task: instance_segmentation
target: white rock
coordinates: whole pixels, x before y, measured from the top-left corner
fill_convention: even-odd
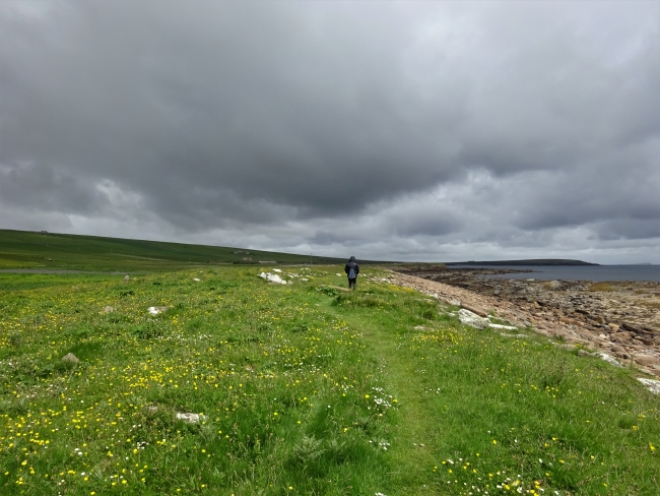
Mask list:
[[[189,423],[197,423],[201,420],[203,420],[204,416],[199,414],[193,413],[177,413],[176,416],[177,419],[182,420]]]
[[[198,278],[194,278],[192,279],[196,282],[200,282],[200,279]]]
[[[165,306],[157,307],[153,306],[148,308],[149,313],[153,315],[158,315],[158,314],[166,311],[169,307]]]
[[[307,278],[301,278],[301,281],[307,282],[309,279]]]
[[[592,355],[598,357],[614,366],[618,367],[622,367],[622,365],[613,357],[605,353],[601,352],[597,352]]]
[[[283,280],[279,275],[275,274],[262,272],[259,276],[261,278],[269,282],[278,284],[282,284],[286,285],[287,281]]]
[[[498,324],[490,323],[489,326],[490,327],[494,329],[507,330],[515,330],[519,329],[515,326],[513,326]]]
[[[111,306],[106,306],[102,311],[101,313],[108,314],[108,313],[112,313],[114,310],[115,309]]]
[[[638,382],[639,381],[645,386],[653,393],[656,394],[660,394],[660,380],[656,380],[643,378],[638,378]]]
[[[468,310],[464,309],[459,309],[458,314],[459,318],[462,324],[470,326],[475,328],[482,329],[487,328],[490,324],[490,320],[483,318],[472,312]]]
[[[271,270],[273,270],[273,272],[282,273],[282,270],[280,269],[275,268]]]
[[[336,273],[336,276],[340,277],[343,275],[340,273]]]
[[[508,338],[513,338],[526,339],[529,337],[525,334],[512,334],[500,333],[500,336]]]

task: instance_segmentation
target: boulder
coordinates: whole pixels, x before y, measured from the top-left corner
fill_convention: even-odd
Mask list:
[[[470,326],[479,329],[484,329],[490,325],[490,321],[462,307],[458,312],[459,318],[462,324]]]

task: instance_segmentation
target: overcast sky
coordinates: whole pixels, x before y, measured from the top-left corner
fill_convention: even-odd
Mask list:
[[[572,2],[245,2],[141,0],[119,1],[0,0],[0,227],[211,244],[374,259],[444,261],[549,257],[574,258],[603,263],[660,262],[660,1]]]

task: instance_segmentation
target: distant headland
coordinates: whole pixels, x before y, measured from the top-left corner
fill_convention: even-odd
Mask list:
[[[596,266],[601,264],[585,262],[580,260],[562,259],[526,259],[524,260],[508,260],[486,261],[451,262],[444,264],[448,266],[455,265],[473,265],[504,266],[515,266],[519,265],[524,266]]]

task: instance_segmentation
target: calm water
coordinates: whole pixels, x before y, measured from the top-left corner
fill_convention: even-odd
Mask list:
[[[660,265],[611,265],[589,266],[509,266],[469,265],[454,265],[449,268],[482,268],[528,270],[534,271],[532,272],[504,274],[490,277],[521,279],[533,278],[540,280],[574,280],[607,281],[653,281],[660,282]]]

